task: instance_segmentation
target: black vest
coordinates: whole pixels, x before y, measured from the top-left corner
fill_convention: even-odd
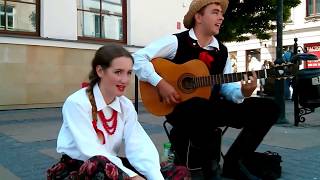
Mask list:
[[[195,59],[199,59],[200,52],[207,51],[213,58],[214,56],[214,60],[211,64],[211,68],[209,70],[210,74],[219,74],[223,73],[223,72],[226,62],[228,56],[228,52],[226,47],[219,41],[219,50],[216,49],[212,50],[208,50],[201,48],[198,44],[196,40],[192,39],[189,35],[189,30],[176,34],[178,41],[178,46],[177,50],[176,55],[172,61],[177,64],[182,64],[190,60]]]
[[[199,59],[199,56],[201,52],[207,51],[214,59],[215,60],[211,62],[211,68],[208,67],[210,74],[222,74],[228,57],[228,52],[226,46],[224,46],[218,39],[219,47],[221,49],[208,50],[201,48],[198,44],[196,40],[192,39],[189,35],[189,30],[183,32],[175,34],[178,40],[178,46],[176,54],[172,61],[173,62],[177,64],[182,64],[190,60],[195,59]],[[219,93],[220,89],[220,85],[215,85],[212,90],[211,97],[211,98],[215,99],[219,99],[220,95]]]

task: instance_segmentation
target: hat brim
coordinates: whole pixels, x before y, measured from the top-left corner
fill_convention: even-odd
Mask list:
[[[188,11],[184,17],[183,22],[185,28],[190,29],[192,28],[193,19],[195,15],[199,10],[208,5],[214,3],[218,3],[222,6],[221,7],[224,14],[228,6],[228,0],[195,0],[198,2],[192,3],[191,3]]]

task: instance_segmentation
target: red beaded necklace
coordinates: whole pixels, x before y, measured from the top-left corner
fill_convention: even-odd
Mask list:
[[[117,125],[117,110],[116,112],[113,108],[112,117],[111,115],[110,119],[106,119],[102,110],[98,111],[98,114],[102,122],[102,124],[104,128],[109,135],[113,135],[116,129]],[[109,126],[108,122],[110,122],[111,125]]]
[[[113,135],[115,133],[117,125],[117,116],[118,112],[113,109],[112,116],[111,115],[110,119],[106,119],[102,110],[98,111],[98,115],[99,115],[101,121],[104,128],[109,135]],[[97,126],[97,119],[93,119],[92,123],[95,130],[97,134],[99,139],[102,140],[102,144],[105,144],[105,137],[103,131],[99,130]],[[110,125],[110,127],[108,123],[112,124]]]

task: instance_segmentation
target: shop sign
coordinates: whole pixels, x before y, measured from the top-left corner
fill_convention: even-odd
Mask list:
[[[320,43],[306,43],[308,44],[304,44],[305,48],[306,48],[308,53],[316,55],[318,58],[318,60],[306,61],[304,65],[306,69],[307,68],[320,68]]]

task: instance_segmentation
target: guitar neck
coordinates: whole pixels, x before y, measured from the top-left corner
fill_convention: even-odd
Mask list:
[[[252,71],[248,72],[243,72],[224,74],[220,74],[207,76],[195,77],[194,79],[195,87],[198,87],[211,86],[215,84],[222,84],[227,83],[236,82],[240,81],[244,79],[244,75],[252,76]],[[266,70],[260,70],[254,71],[256,74],[258,79],[263,78],[267,78],[267,76],[269,69],[264,69]]]

